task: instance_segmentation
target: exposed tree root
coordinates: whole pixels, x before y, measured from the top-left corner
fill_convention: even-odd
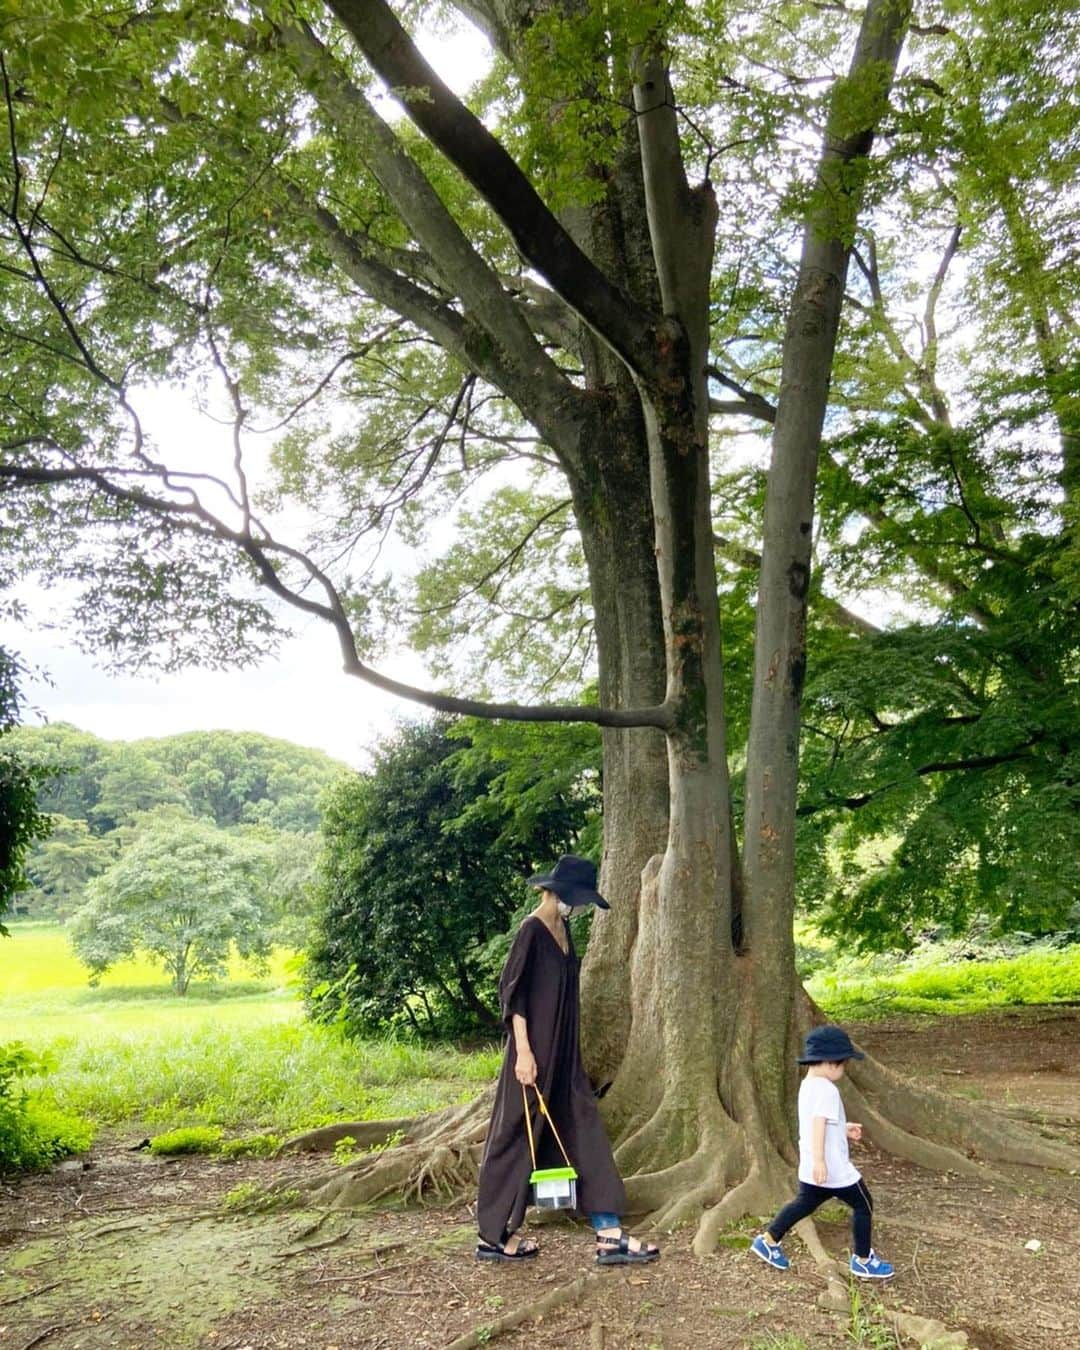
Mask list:
[[[981,1104],[958,1099],[925,1085],[911,1083],[873,1058],[851,1063],[847,1075],[860,1097],[882,1122],[886,1121],[913,1138],[942,1145],[969,1157],[974,1153],[985,1160],[1069,1170],[1080,1166],[1080,1150],[1068,1143],[1045,1138],[1025,1124],[1010,1119]],[[874,1142],[889,1149],[890,1145],[871,1128],[867,1130]],[[928,1166],[941,1167],[941,1163],[914,1158]]]
[[[958,1150],[911,1134],[889,1120],[873,1107],[856,1088],[848,1084],[845,1094],[852,1118],[864,1123],[868,1140],[890,1153],[931,1169],[972,1174],[985,1173],[987,1165],[976,1161]]]
[[[789,1170],[778,1154],[759,1153],[754,1159],[745,1178],[725,1193],[719,1201],[702,1215],[693,1243],[693,1252],[702,1257],[714,1251],[720,1231],[729,1224],[749,1215],[761,1215],[772,1211],[790,1186]]]
[[[602,1277],[598,1271],[579,1276],[571,1283],[549,1291],[539,1299],[506,1313],[493,1322],[482,1324],[449,1344],[445,1350],[473,1350],[477,1347],[488,1344],[497,1336],[515,1328],[525,1322],[545,1315],[556,1308],[578,1301],[598,1283]]]
[[[308,1151],[331,1148],[343,1138],[376,1141],[373,1150],[340,1167],[302,1182],[282,1181],[269,1193],[284,1196],[301,1205],[332,1210],[361,1207],[394,1193],[417,1200],[430,1191],[450,1198],[476,1185],[492,1094],[488,1091],[474,1101],[421,1117],[329,1127],[289,1141],[289,1145]],[[404,1139],[385,1148],[378,1147],[402,1134],[405,1124]]]
[[[272,1253],[274,1259],[286,1259],[333,1246],[345,1240],[353,1230],[351,1225],[333,1236],[318,1242],[306,1244]]]
[[[400,1135],[405,1142],[409,1142],[418,1117],[372,1121],[342,1122],[315,1129],[283,1141],[277,1150],[275,1156],[301,1152],[330,1152],[343,1139],[352,1138],[358,1148],[379,1147],[396,1135]]]
[[[807,1218],[796,1224],[794,1230],[806,1246],[817,1266],[830,1282],[840,1277],[842,1268],[830,1255],[823,1245],[813,1218]]]
[[[60,1286],[64,1281],[58,1280],[34,1289],[0,1300],[0,1308],[6,1307],[19,1302],[31,1299]]]

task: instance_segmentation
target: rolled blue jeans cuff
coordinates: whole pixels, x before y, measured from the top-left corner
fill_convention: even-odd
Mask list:
[[[620,1219],[618,1215],[610,1213],[600,1213],[590,1213],[588,1217],[591,1225],[596,1232],[608,1228],[620,1228]]]

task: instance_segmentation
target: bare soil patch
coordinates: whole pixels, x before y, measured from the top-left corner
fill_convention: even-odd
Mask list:
[[[745,1250],[755,1225],[743,1224],[727,1233],[717,1254],[700,1262],[689,1255],[690,1230],[663,1238],[664,1257],[652,1267],[595,1270],[589,1231],[578,1223],[537,1224],[541,1258],[518,1265],[479,1265],[473,1258],[473,1216],[467,1203],[322,1216],[292,1213],[231,1215],[221,1204],[227,1193],[245,1180],[259,1185],[330,1166],[324,1157],[226,1163],[200,1157],[164,1162],[129,1150],[136,1137],[102,1142],[88,1161],[0,1187],[0,1345],[16,1349],[97,1350],[106,1347],[224,1350],[444,1349],[472,1331],[475,1343],[506,1347],[665,1350],[669,1347],[905,1346],[885,1327],[885,1309],[935,1317],[981,1350],[1039,1350],[1080,1345],[1077,1280],[1080,1179],[1021,1169],[963,1178],[927,1172],[867,1148],[858,1157],[877,1202],[879,1249],[898,1266],[899,1276],[885,1288],[858,1286],[860,1305],[832,1312],[817,1305],[826,1282],[798,1240],[789,1238],[790,1273],[771,1272]],[[1080,1111],[1080,1010],[1054,1007],[963,1018],[893,1020],[855,1028],[856,1039],[892,1064],[957,1093],[984,1096],[1008,1109],[1038,1113],[1058,1132],[1074,1131]],[[505,1332],[494,1329],[508,1314],[567,1288],[577,1296]],[[847,1222],[831,1216],[819,1226],[825,1246],[840,1259],[848,1246]]]

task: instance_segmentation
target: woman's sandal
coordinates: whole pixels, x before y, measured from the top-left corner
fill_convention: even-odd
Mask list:
[[[642,1244],[638,1250],[631,1250],[630,1240],[626,1234],[620,1232],[619,1236],[608,1237],[597,1235],[597,1243],[596,1264],[601,1265],[617,1265],[650,1262],[660,1258],[661,1253],[658,1247],[650,1243]]]
[[[515,1250],[507,1252],[504,1244],[491,1244],[482,1240],[477,1243],[476,1250],[476,1259],[490,1261],[512,1261],[538,1257],[540,1249],[535,1241],[527,1239],[520,1239]]]

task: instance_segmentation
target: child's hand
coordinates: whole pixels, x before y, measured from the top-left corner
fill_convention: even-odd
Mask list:
[[[821,1186],[826,1183],[828,1174],[827,1166],[824,1161],[817,1161],[813,1163],[812,1176],[814,1184]]]
[[[852,1141],[857,1142],[861,1141],[862,1135],[862,1127],[861,1123],[855,1122],[850,1122],[846,1124],[846,1130],[847,1138]]]

